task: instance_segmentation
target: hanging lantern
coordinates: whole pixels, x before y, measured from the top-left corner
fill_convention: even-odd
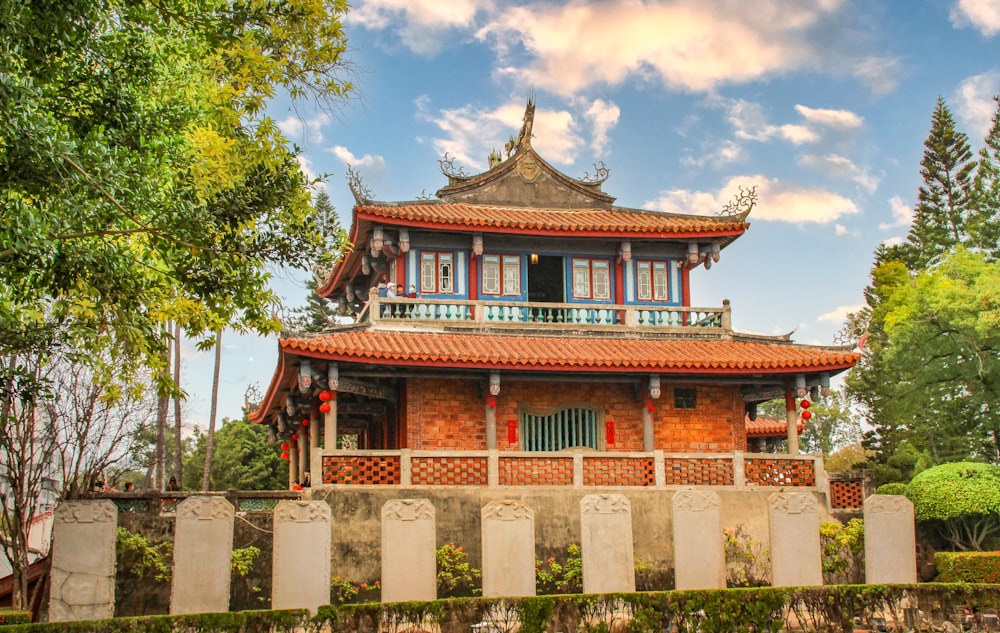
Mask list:
[[[322,402],[326,402],[332,399],[332,396],[329,391],[324,390],[319,393],[319,398]]]
[[[802,412],[801,416],[803,420],[809,420],[812,416],[812,415],[811,411],[807,410],[806,410]]]
[[[654,407],[652,404],[648,404],[650,405],[647,405],[647,411],[651,413],[654,411]]]
[[[309,423],[309,420],[307,419],[303,419],[301,423],[301,426],[306,427],[308,427]]]
[[[329,403],[325,402],[320,405],[319,410],[323,413],[329,413],[331,410],[331,406]]]
[[[808,399],[803,399],[800,403],[801,408],[806,409],[810,408],[811,404],[811,403]]]
[[[280,447],[282,451],[286,451],[289,450],[289,444],[287,443],[282,443]]]
[[[284,460],[289,460],[289,453],[287,452],[282,452],[281,455],[281,459]]]
[[[293,441],[297,441],[299,436],[298,435],[297,433],[292,433],[290,437],[291,440]]]

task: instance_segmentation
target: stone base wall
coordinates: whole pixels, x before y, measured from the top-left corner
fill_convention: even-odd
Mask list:
[[[519,419],[521,407],[545,409],[573,403],[598,405],[603,411],[605,422],[613,426],[613,442],[606,445],[605,450],[626,452],[643,451],[642,416],[647,406],[652,405],[655,449],[670,452],[723,452],[747,449],[743,402],[737,387],[686,385],[697,390],[697,408],[681,409],[674,406],[674,385],[664,389],[660,399],[645,401],[638,397],[632,384],[622,383],[589,383],[522,381],[504,381],[495,400],[499,450],[520,450],[519,444],[508,442],[506,431],[508,421]],[[406,385],[406,447],[415,450],[486,450],[486,404],[481,385],[469,380],[434,378],[411,378]],[[601,427],[597,433],[604,439],[606,429]]]

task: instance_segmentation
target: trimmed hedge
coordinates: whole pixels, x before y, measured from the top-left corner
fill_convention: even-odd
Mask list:
[[[8,608],[0,608],[0,626],[30,623],[32,615],[30,611],[15,611]]]
[[[305,609],[271,611],[250,611],[169,616],[163,615],[106,619],[101,620],[19,625],[5,628],[3,633],[39,632],[92,633],[176,633],[196,631],[204,633],[289,633],[309,624],[309,614]]]
[[[903,604],[917,604],[928,620],[936,624],[953,615],[960,605],[980,609],[1000,605],[1000,584],[930,583],[917,585],[850,585],[789,588],[775,587],[589,595],[556,595],[525,598],[461,598],[424,602],[323,606],[312,620],[304,610],[243,612],[181,616],[157,616],[55,624],[13,625],[4,632],[66,631],[72,633],[262,633],[300,631],[304,633],[371,633],[440,627],[441,633],[468,633],[473,625],[483,623],[508,632],[519,626],[520,633],[544,633],[557,631],[650,633],[674,630],[707,633],[776,633],[785,627],[785,614],[793,614],[804,630],[853,631],[856,622],[870,625],[876,617],[885,617],[890,630],[904,630]]]
[[[1000,583],[1000,552],[936,552],[934,558],[938,574],[938,581],[948,583]]]

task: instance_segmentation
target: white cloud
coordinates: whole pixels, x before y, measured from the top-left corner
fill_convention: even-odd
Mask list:
[[[869,193],[873,193],[878,185],[878,179],[865,170],[859,167],[846,157],[835,154],[824,155],[806,154],[798,158],[799,164],[816,169],[830,176],[852,180]]]
[[[705,146],[696,156],[689,154],[680,159],[681,164],[687,167],[698,168],[710,167],[717,168],[740,160],[744,157],[743,147],[732,139]]]
[[[862,303],[857,305],[847,306],[837,306],[834,310],[822,314],[817,317],[818,321],[835,323],[836,324],[844,323],[849,313],[857,313],[865,307]]]
[[[883,244],[887,247],[897,246],[903,243],[904,238],[900,236],[896,236],[883,240]]]
[[[843,39],[836,44],[815,34],[837,28],[838,13],[845,4],[842,0],[760,0],[749,4],[741,0],[647,0],[608,0],[592,2],[544,3],[500,8],[489,15],[476,37],[492,45],[498,58],[498,73],[511,76],[522,85],[531,85],[564,95],[576,94],[595,84],[617,85],[632,77],[659,82],[671,88],[708,93],[724,85],[749,82],[804,69],[821,69],[836,73],[856,73],[856,62],[845,52]]]
[[[432,55],[438,52],[451,37],[447,31],[459,29],[471,29],[474,25],[475,16],[483,3],[476,0],[451,0],[444,2],[437,0],[366,0],[351,7],[345,18],[346,23],[359,25],[370,30],[393,28],[397,30],[402,43],[413,52],[423,55]]]
[[[366,154],[360,157],[357,157],[345,147],[337,145],[328,150],[335,155],[342,163],[355,169],[359,169],[371,171],[380,171],[385,169],[385,159],[380,155]]]
[[[891,223],[883,223],[879,225],[879,230],[887,230],[900,227],[909,227],[912,222],[914,215],[913,209],[908,205],[904,201],[900,196],[893,196],[889,201],[889,205],[892,212],[893,220]]]
[[[300,170],[311,184],[309,186],[310,190],[315,191],[326,190],[326,184],[322,180],[318,180],[318,175],[312,167],[312,163],[308,158],[301,154],[300,154],[295,157],[300,166]]]
[[[831,127],[842,130],[856,129],[863,124],[863,118],[853,112],[846,110],[820,109],[812,108],[798,104],[794,107],[807,121]]]
[[[796,124],[787,124],[777,125],[770,123],[762,105],[740,99],[727,102],[722,102],[727,111],[727,119],[738,138],[762,142],[775,138],[781,138],[795,145],[800,145],[819,141],[821,136],[817,131],[808,125]]]
[[[320,143],[323,139],[322,128],[329,124],[331,120],[329,115],[321,113],[315,117],[307,119],[300,117],[289,117],[278,122],[278,126],[282,133],[292,141],[302,140],[311,143]]]
[[[620,117],[620,108],[612,102],[606,102],[601,99],[595,99],[586,110],[585,115],[593,127],[593,135],[591,143],[591,149],[596,154],[601,154],[609,139],[609,132],[617,123]]]
[[[967,77],[960,84],[952,101],[955,105],[955,112],[969,130],[974,146],[985,138],[991,126],[993,116],[997,109],[997,102],[992,98],[1000,92],[1000,69]]]
[[[839,224],[835,224],[834,228],[835,230],[835,235],[839,237],[842,236],[849,235],[850,233],[848,229],[843,225]]]
[[[486,169],[489,152],[494,149],[502,151],[504,145],[511,136],[516,136],[522,125],[525,109],[523,101],[516,99],[491,110],[468,105],[462,107],[431,112],[427,98],[417,100],[418,116],[438,126],[445,136],[430,141],[436,152],[440,154],[447,153],[463,166],[479,170]],[[595,109],[594,103],[579,102],[587,110],[576,115],[568,111],[536,108],[531,142],[533,147],[548,160],[554,163],[569,164],[574,162],[585,144],[577,122],[578,118],[593,123],[595,141],[603,134],[606,141],[608,131],[617,121],[617,106],[602,101]]]
[[[778,128],[780,135],[785,139],[796,145],[818,141],[820,137],[818,133],[806,126],[794,124],[785,124]]]
[[[1000,31],[1000,0],[960,0],[951,8],[950,17],[953,24],[958,27],[971,26],[977,29],[986,37],[991,37]]]
[[[683,190],[672,190],[661,192],[660,197],[645,204],[643,208],[682,213],[695,213],[705,215],[714,215],[738,193],[740,187],[757,187],[758,202],[751,214],[751,219],[766,221],[827,224],[847,215],[852,215],[860,212],[852,200],[835,193],[821,189],[804,187],[759,175],[733,177],[717,193]]]

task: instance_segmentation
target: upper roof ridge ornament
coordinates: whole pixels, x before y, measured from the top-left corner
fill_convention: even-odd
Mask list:
[[[715,215],[731,217],[740,221],[744,220],[754,207],[757,201],[757,185],[745,188],[742,185],[738,187],[738,193],[734,195],[732,200],[724,205],[721,210]]]
[[[446,176],[453,179],[463,180],[471,177],[469,174],[465,173],[464,167],[458,167],[456,170],[454,163],[457,157],[449,157],[449,153],[447,151],[442,158],[438,160],[441,172]]]
[[[523,120],[523,124],[517,139],[516,150],[526,149],[531,149],[531,139],[533,124],[533,120],[535,112],[535,106],[533,94],[529,94]]]
[[[606,181],[610,174],[610,171],[602,160],[599,164],[593,164],[594,170],[594,174],[592,177],[589,172],[586,171],[581,181],[588,184],[601,184]]]
[[[373,198],[373,194],[371,190],[363,181],[359,173],[354,170],[351,165],[347,165],[348,185],[358,204],[369,202]]]

